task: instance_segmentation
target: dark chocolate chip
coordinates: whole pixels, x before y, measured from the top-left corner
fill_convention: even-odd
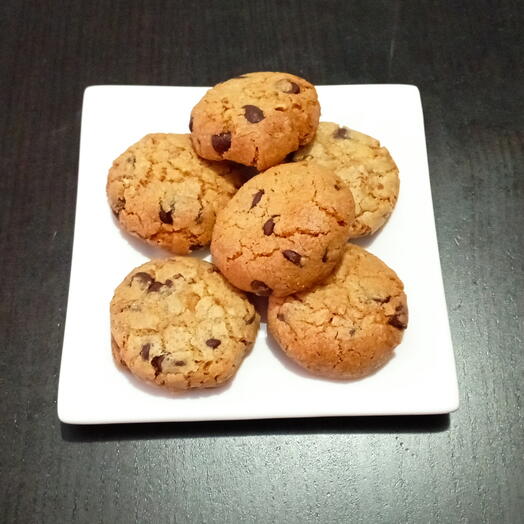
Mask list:
[[[341,188],[338,184],[335,184],[334,187],[338,192]]]
[[[252,105],[247,105],[243,106],[244,111],[244,117],[251,123],[257,123],[263,120],[265,116],[263,112],[259,107]]]
[[[159,213],[159,217],[162,222],[166,224],[173,224],[172,210],[167,211],[167,212],[160,208]]]
[[[380,297],[373,297],[372,300],[374,301],[382,304],[387,303],[390,301],[391,297],[392,296],[388,296],[384,298]]]
[[[218,347],[221,343],[221,341],[217,339],[213,338],[211,338],[206,341],[206,345],[214,349]]]
[[[211,142],[212,140],[212,145],[215,150],[218,154],[222,154],[228,150],[231,146],[231,132],[225,132],[217,135],[212,135]]]
[[[348,129],[343,127],[339,127],[333,134],[333,137],[336,139],[345,139],[349,138],[349,133]]]
[[[155,376],[159,374],[158,373],[162,371],[162,363],[165,358],[165,355],[160,355],[152,358],[151,363],[151,364],[155,371]]]
[[[251,288],[253,289],[254,293],[260,296],[267,296],[271,295],[272,291],[272,289],[267,286],[264,282],[257,280],[253,280],[251,283]]]
[[[355,334],[356,330],[355,328],[351,328],[349,331],[350,336],[353,336]]]
[[[144,284],[148,286],[154,281],[153,277],[149,274],[145,272],[139,272],[137,273],[136,273],[132,276],[131,283],[136,280],[137,280],[142,284]]]
[[[249,318],[246,322],[247,325],[249,325],[253,323],[256,317],[256,314],[253,314],[253,316]]]
[[[154,281],[149,285],[148,292],[158,292],[162,288],[164,284],[162,282],[156,281]]]
[[[285,321],[285,319],[284,314],[279,312],[277,315],[277,319],[281,321]]]
[[[174,361],[174,365],[177,366],[183,366],[187,363],[186,362],[181,360],[176,360],[178,361]]]
[[[300,86],[294,82],[290,81],[286,79],[282,79],[277,82],[277,87],[283,92],[289,94],[296,94],[300,93]]]
[[[301,259],[301,255],[298,253],[292,250],[285,250],[281,252],[285,258],[294,264],[298,266],[300,265]]]
[[[406,329],[407,325],[400,319],[398,315],[392,315],[394,316],[390,316],[388,320],[388,324],[398,329],[402,330]]]
[[[193,130],[193,118],[191,115],[189,123],[189,129],[191,133]]]
[[[263,189],[262,189],[253,195],[253,197],[251,207],[251,209],[257,205],[260,201],[265,192]]]
[[[321,260],[322,260],[323,263],[326,263],[328,260],[328,250],[327,247],[323,255]]]
[[[272,217],[264,223],[263,227],[263,231],[266,236],[271,235],[273,232],[275,224]]]
[[[164,283],[163,285],[166,287],[171,288],[173,285],[173,283],[171,279],[167,279]]]
[[[143,345],[140,352],[140,357],[141,355],[142,359],[147,360],[149,359],[149,354],[151,346],[151,344],[149,343]]]

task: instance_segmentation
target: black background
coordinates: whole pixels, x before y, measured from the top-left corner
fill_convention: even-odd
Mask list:
[[[523,366],[523,128],[523,9],[521,1],[216,1],[41,1],[2,0],[0,7],[0,251],[2,276],[0,290],[0,421],[0,520],[10,522],[519,522],[524,512],[522,394]],[[461,408],[450,416],[326,419],[91,427],[61,426],[56,415],[56,398],[73,235],[81,104],[84,87],[96,84],[208,85],[234,75],[256,70],[282,70],[299,74],[318,84],[357,83],[409,83],[420,87],[424,109],[431,179],[440,251],[461,393]]]

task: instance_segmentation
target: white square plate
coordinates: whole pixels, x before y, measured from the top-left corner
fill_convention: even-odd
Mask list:
[[[432,414],[450,412],[458,408],[458,389],[435,230],[420,96],[417,87],[404,85],[342,85],[318,87],[323,120],[334,121],[378,138],[390,151],[400,170],[401,187],[398,203],[390,220],[379,234],[360,243],[391,266],[404,282],[409,304],[410,320],[403,341],[388,364],[372,376],[355,382],[338,382],[311,377],[287,360],[267,337],[266,325],[262,324],[255,346],[230,384],[220,389],[172,395],[140,383],[113,363],[110,345],[109,305],[114,289],[131,269],[154,256],[169,256],[165,252],[144,246],[119,230],[107,203],[105,189],[107,173],[113,159],[144,135],[153,132],[187,132],[190,110],[205,92],[205,88],[188,87],[118,86],[93,86],[84,91],[75,232],[68,304],[58,394],[58,416],[62,422],[80,424],[168,421],[182,421],[366,415]]]

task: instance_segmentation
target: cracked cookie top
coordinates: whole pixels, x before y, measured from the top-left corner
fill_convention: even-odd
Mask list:
[[[267,72],[256,72],[242,75],[218,84],[209,90],[192,110],[190,122],[191,137],[196,151],[201,156],[210,160],[230,160],[249,166],[253,166],[262,171],[283,161],[287,154],[310,142],[314,135],[318,125],[320,110],[316,90],[312,84],[301,78],[287,73]]]
[[[332,169],[351,189],[355,203],[355,219],[350,230],[350,237],[354,238],[372,234],[385,224],[396,203],[399,190],[399,179],[397,166],[386,148],[380,146],[380,142],[373,138],[335,123],[320,122],[314,141],[295,153],[293,160],[319,164]]]
[[[244,294],[231,286],[211,263],[188,257],[175,257],[168,260],[153,260],[133,270],[116,289],[110,306],[113,355],[117,362],[139,378],[171,390],[182,390],[192,388],[208,388],[218,386],[231,378],[254,343],[259,325],[259,316]]]
[[[300,365],[315,375],[340,379],[354,379],[368,375],[386,363],[401,340],[408,321],[407,302],[402,283],[394,271],[379,259],[356,245],[348,244],[339,266],[323,283],[309,290],[283,298],[270,296],[268,310],[268,328],[286,354]]]
[[[229,281],[239,288],[260,295],[284,296],[309,287],[327,277],[342,256],[354,215],[353,199],[350,191],[332,171],[312,164],[291,163],[276,166],[251,179],[238,191],[218,217],[212,236],[211,251],[214,262]]]
[[[240,170],[227,163],[210,162],[200,158],[193,149],[189,134],[148,134],[114,161],[108,175],[107,192],[110,205],[120,224],[127,231],[153,244],[161,246],[176,254],[188,254],[191,250],[209,244],[217,212],[224,207],[240,185],[242,180]]]

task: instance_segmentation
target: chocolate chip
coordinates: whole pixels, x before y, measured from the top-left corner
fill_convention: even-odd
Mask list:
[[[348,139],[349,137],[349,131],[348,129],[343,127],[339,127],[333,134],[333,137],[336,139]]]
[[[355,334],[356,330],[355,328],[351,328],[349,331],[350,336],[353,336]]]
[[[189,123],[189,129],[191,133],[193,130],[193,118],[191,115]]]
[[[275,224],[272,217],[264,223],[263,227],[263,231],[266,236],[271,235],[273,232]]]
[[[148,292],[158,292],[162,288],[164,284],[161,282],[157,281],[153,281],[149,286],[148,288]]]
[[[300,93],[300,86],[294,82],[291,81],[286,79],[282,79],[277,82],[277,88],[281,90],[283,92],[287,94],[296,94]]]
[[[136,159],[134,155],[131,155],[127,157],[126,160],[127,163],[133,163],[133,165],[136,161]]]
[[[388,296],[384,298],[380,297],[373,297],[372,300],[374,301],[382,304],[387,303],[390,301],[391,297],[392,296]]]
[[[168,279],[164,282],[163,286],[164,285],[166,287],[170,288],[174,285],[173,284],[172,280]]]
[[[388,324],[398,329],[402,330],[406,329],[407,325],[400,319],[398,315],[392,315],[394,316],[390,316],[388,320]]]
[[[231,148],[231,132],[225,132],[217,135],[212,135],[211,142],[212,140],[212,145],[215,150],[218,154],[222,154]]]
[[[284,314],[279,312],[277,315],[277,319],[281,321],[285,321],[285,319]]]
[[[149,343],[143,345],[140,352],[140,357],[141,355],[142,359],[147,360],[149,359],[149,354],[151,346],[151,344]]]
[[[184,361],[180,360],[176,360],[175,362],[174,360],[174,365],[177,366],[183,366],[187,363]]]
[[[257,205],[260,201],[265,192],[263,189],[262,189],[253,195],[253,197],[251,207],[251,209]]]
[[[167,212],[160,208],[159,215],[160,220],[164,223],[167,224],[173,224],[172,210],[167,211]]]
[[[323,263],[326,263],[328,260],[328,249],[326,248],[321,260],[322,260]]]
[[[149,274],[145,272],[139,272],[137,273],[136,273],[132,276],[131,283],[136,280],[137,280],[142,284],[144,284],[148,286],[154,281],[153,277]]]
[[[301,255],[298,253],[292,250],[285,250],[281,252],[285,258],[294,264],[298,266],[300,265],[301,259]]]
[[[159,374],[158,373],[162,371],[162,363],[165,359],[165,355],[160,355],[152,358],[151,363],[151,364],[155,371],[155,376]]]
[[[256,314],[253,314],[252,317],[249,318],[246,322],[247,325],[249,325],[253,323],[256,317]]]
[[[338,184],[335,184],[334,186],[335,190],[339,191],[341,188]]]
[[[257,123],[263,120],[265,116],[263,112],[259,107],[252,105],[247,105],[243,106],[244,111],[244,117],[251,123]]]
[[[243,344],[247,346],[247,344],[248,346],[250,342],[248,340],[244,339],[240,339],[240,342]]]
[[[214,349],[218,347],[221,343],[221,341],[217,339],[213,338],[211,338],[206,341],[206,345]]]
[[[199,244],[191,244],[189,248],[190,248],[191,251],[199,249],[201,249],[203,246]]]
[[[254,293],[260,296],[267,296],[271,295],[272,291],[272,289],[267,286],[264,282],[257,280],[253,280],[251,283],[251,288],[253,289]]]

